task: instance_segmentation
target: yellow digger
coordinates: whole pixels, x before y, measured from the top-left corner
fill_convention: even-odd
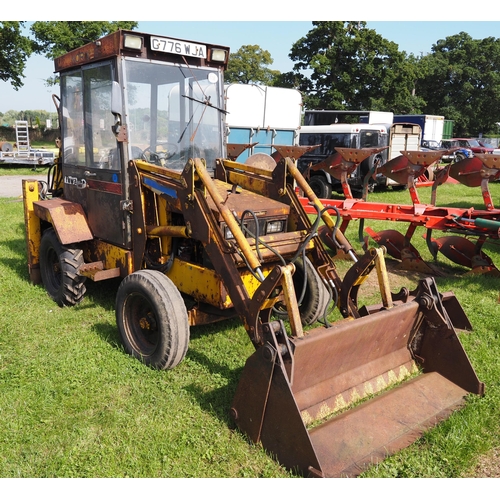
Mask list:
[[[46,190],[36,180],[24,180],[23,191],[30,281],[42,284],[59,306],[73,306],[84,300],[86,280],[121,279],[116,298],[116,324],[126,352],[156,369],[172,369],[182,361],[189,346],[190,327],[238,316],[256,350],[246,362],[230,411],[239,429],[275,457],[283,465],[306,476],[335,477],[358,475],[363,469],[406,446],[462,404],[467,393],[484,394],[484,385],[479,381],[454,330],[472,328],[453,293],[440,294],[432,278],[421,280],[413,291],[391,292],[381,249],[358,255],[340,231],[335,216],[322,206],[295,165],[305,148],[289,146],[277,147],[274,156],[256,154],[239,164],[235,148],[226,144],[223,75],[230,55],[227,47],[130,31],[118,31],[55,59],[55,68],[60,76],[60,96],[54,98],[59,114],[61,135],[59,159],[50,172]],[[339,250],[350,256],[353,264],[342,279],[318,236],[318,227],[326,224]],[[358,307],[358,290],[373,269],[377,273],[381,294],[380,305]],[[299,187],[317,212],[311,221],[295,192]],[[344,318],[331,324],[328,314],[337,306]]]

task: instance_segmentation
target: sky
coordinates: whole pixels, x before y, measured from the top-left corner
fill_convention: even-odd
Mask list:
[[[270,68],[283,72],[292,70],[294,64],[288,57],[292,45],[312,29],[312,21],[298,19],[305,16],[305,11],[284,14],[285,3],[254,0],[246,5],[245,10],[216,12],[207,8],[214,4],[199,0],[189,0],[186,4],[195,19],[202,19],[202,14],[207,20],[185,21],[188,12],[168,12],[169,21],[140,21],[137,30],[172,37],[178,37],[195,41],[216,43],[228,46],[234,53],[243,45],[257,45],[270,52],[273,62]],[[490,37],[500,38],[500,13],[495,17],[499,20],[484,21],[480,19],[495,18],[485,12],[496,12],[492,8],[488,10],[488,3],[483,3],[481,13],[471,14],[471,8],[467,13],[467,20],[433,21],[419,20],[419,14],[411,12],[413,20],[408,20],[401,14],[394,21],[388,13],[391,9],[383,14],[377,2],[377,8],[372,10],[360,8],[355,17],[352,12],[344,12],[336,8],[330,19],[356,19],[361,11],[367,23],[367,27],[373,29],[383,37],[398,44],[399,50],[418,55],[430,52],[433,44],[438,40],[465,31],[475,39]],[[39,110],[56,111],[51,95],[58,93],[58,87],[47,87],[43,81],[53,75],[53,61],[37,55],[29,57],[24,74],[24,86],[16,92],[10,83],[0,82],[0,112],[11,110]],[[159,18],[167,18],[167,13],[163,7],[166,3],[149,0],[147,11],[151,20],[156,5]],[[325,20],[332,5],[338,3],[330,0],[321,8],[323,0],[315,0],[315,12],[324,12],[323,16],[314,19]],[[435,18],[450,18],[449,14],[441,11],[429,1],[429,10]],[[6,11],[0,14],[4,20],[19,20],[19,13]],[[115,12],[104,12],[100,9],[101,19],[112,19],[117,17]],[[427,0],[420,0],[418,12],[425,12]],[[52,18],[42,19],[48,12],[41,11],[36,19],[45,20],[60,20]],[[266,12],[262,21],[258,19],[257,12]],[[125,19],[135,19],[136,13],[121,17]],[[390,7],[392,0],[383,4]],[[86,6],[95,0],[86,0]],[[395,5],[408,5],[396,1]],[[366,5],[375,5],[374,1]],[[243,14],[247,20],[242,20]],[[362,1],[356,5],[363,5]]]

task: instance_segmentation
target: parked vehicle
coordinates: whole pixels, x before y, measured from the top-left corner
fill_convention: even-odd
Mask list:
[[[392,123],[414,123],[419,125],[422,130],[422,140],[431,140],[439,142],[443,139],[444,123],[445,123],[444,116],[432,115],[395,115]]]
[[[301,127],[299,134],[299,145],[303,146],[318,145],[318,147],[303,155],[298,161],[299,169],[304,173],[309,166],[322,162],[336,152],[336,148],[386,148],[368,157],[359,166],[349,177],[349,184],[352,190],[359,192],[364,187],[365,177],[369,176],[370,191],[377,186],[385,187],[389,185],[400,186],[380,173],[376,173],[377,169],[393,158],[400,155],[402,150],[418,150],[421,138],[421,128],[415,124],[379,124],[357,123],[352,124],[336,123],[330,125],[314,125]],[[333,177],[326,169],[319,169],[310,172],[309,183],[315,194],[320,198],[327,199],[332,197],[332,191],[343,193],[341,182]]]
[[[47,191],[40,191],[36,178],[23,180],[27,265],[31,282],[41,283],[59,306],[73,306],[84,300],[86,279],[96,281],[120,278],[115,304],[117,329],[126,352],[153,368],[172,369],[182,361],[188,351],[191,327],[238,317],[255,349],[245,364],[229,413],[238,428],[286,467],[305,476],[341,477],[357,475],[366,467],[405,447],[464,403],[468,393],[484,394],[484,385],[478,378],[454,329],[470,324],[453,293],[440,294],[433,278],[420,279],[415,290],[391,293],[382,249],[369,248],[363,255],[357,254],[297,168],[296,159],[302,148],[283,146],[278,159],[267,156],[267,165],[261,165],[262,152],[243,163],[225,159],[225,119],[223,78],[230,51],[228,47],[122,30],[54,59],[60,82],[61,153],[51,173]],[[316,232],[321,221],[354,265],[341,277]],[[379,305],[358,306],[358,289],[375,268],[382,299]],[[314,225],[295,192],[297,185],[318,214]],[[327,316],[337,306],[343,318],[331,325]]]
[[[358,124],[350,124],[338,123],[330,125],[314,125],[301,127],[299,134],[299,145],[304,146],[318,145],[318,147],[303,155],[298,162],[299,170],[304,173],[309,166],[322,162],[336,152],[336,148],[370,148],[386,146],[388,141],[386,128],[382,125]],[[342,193],[342,187],[340,181],[332,176],[325,170],[320,170],[310,173],[309,184],[314,193],[320,198],[326,199],[331,198],[332,190]],[[386,153],[384,158],[372,156],[365,160],[351,176],[349,182],[351,189],[361,188],[363,184],[363,179],[375,162],[384,162],[388,159]]]
[[[250,156],[257,153],[265,153],[271,155],[274,151],[274,145],[293,145],[297,143],[298,130],[301,124],[302,114],[302,97],[300,92],[294,89],[265,86],[261,85],[233,83],[225,86],[226,116],[226,134],[228,144],[252,144],[237,157],[238,161],[243,162]]]
[[[452,138],[451,141],[457,141],[459,146],[465,148],[471,149],[473,153],[493,153],[494,148],[483,145],[476,139],[468,138]]]
[[[483,147],[488,150],[493,149],[492,153],[493,151],[494,153],[495,148],[492,144],[484,141],[485,140],[479,140],[478,138],[478,143],[479,143],[481,147]]]
[[[457,141],[453,141],[449,140],[438,142],[439,141],[424,140],[422,143],[422,150],[441,150],[445,151],[441,158],[441,162],[446,163],[450,163],[454,162],[459,161],[465,158],[469,158],[473,156],[472,150],[465,148],[461,147]]]

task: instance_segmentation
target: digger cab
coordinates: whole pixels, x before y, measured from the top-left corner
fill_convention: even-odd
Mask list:
[[[224,157],[223,130],[224,117],[223,82],[222,72],[227,62],[229,51],[226,47],[176,40],[135,32],[119,31],[58,58],[55,70],[60,72],[61,88],[60,112],[62,143],[62,178],[65,199],[81,204],[88,217],[89,226],[94,236],[123,247],[130,248],[132,240],[127,212],[128,187],[127,166],[130,159],[141,159],[155,165],[181,171],[190,157],[204,158],[208,169],[214,168],[216,158]]]

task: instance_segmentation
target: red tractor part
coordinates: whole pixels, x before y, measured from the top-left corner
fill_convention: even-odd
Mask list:
[[[353,199],[341,201],[329,200],[321,200],[323,204],[331,210],[335,209],[342,222],[339,229],[344,233],[351,220],[360,220],[360,241],[364,241],[364,250],[367,246],[367,239],[362,236],[363,230],[379,244],[385,246],[389,255],[402,262],[403,268],[436,275],[441,274],[435,267],[425,262],[418,251],[410,242],[417,226],[424,226],[427,230],[426,237],[427,245],[434,259],[439,252],[453,262],[471,269],[471,273],[485,273],[497,276],[500,272],[482,249],[483,243],[489,239],[497,240],[499,236],[500,220],[500,211],[494,210],[488,186],[489,181],[500,178],[500,155],[480,154],[447,167],[439,169],[435,172],[430,205],[420,204],[415,185],[415,180],[440,157],[441,152],[402,151],[402,155],[392,160],[382,167],[378,171],[399,183],[407,182],[414,206],[376,203]],[[436,191],[438,186],[447,181],[450,177],[456,181],[472,187],[481,186],[486,210],[443,208],[435,207]],[[368,227],[363,229],[365,219],[406,222],[410,225],[405,235],[392,228],[377,232]],[[340,254],[329,230],[320,228],[318,233],[324,244]],[[432,230],[456,233],[452,236],[445,236],[436,239],[432,237]],[[470,238],[477,238],[476,244]]]
[[[463,240],[463,245],[458,245],[458,248],[468,248],[465,252],[469,257],[464,264],[475,272],[491,272],[496,269],[489,258],[488,268],[484,263],[484,252],[477,254],[477,258],[472,258],[475,254],[471,253],[469,238],[475,237],[482,241],[499,239],[500,211],[467,209],[450,207],[436,207],[429,205],[402,205],[378,203],[359,200],[320,200],[324,207],[337,213],[337,217],[343,221],[338,227],[343,234],[350,221],[359,220],[362,227],[365,220],[380,220],[391,224],[395,222],[405,222],[410,224],[405,236],[392,228],[377,233],[368,227],[364,229],[377,243],[385,246],[389,255],[402,262],[402,267],[408,269],[419,269],[423,272],[436,275],[438,271],[432,266],[425,263],[419,253],[410,242],[416,228],[420,226],[427,228],[427,245],[434,259],[439,251],[449,258],[454,254],[446,250],[451,245],[457,248],[457,241],[453,239],[450,244],[446,243],[446,238],[455,238],[451,236],[445,236],[434,242],[431,235],[433,230],[464,235],[459,237]],[[332,230],[319,228],[318,233],[324,244],[338,253],[338,247],[332,239]],[[316,209],[310,206],[307,200],[300,199],[306,211],[311,214],[316,213]],[[463,266],[462,261],[458,262],[450,259]],[[481,248],[476,245],[475,249]]]
[[[378,168],[378,172],[400,184],[407,185],[414,204],[420,204],[416,188],[416,183],[419,178],[423,176],[428,169],[441,158],[443,152],[439,151],[401,151],[402,155],[391,160]]]
[[[489,210],[493,210],[494,206],[488,186],[489,182],[500,178],[500,155],[484,154],[475,154],[474,157],[464,159],[450,166],[450,170],[449,175],[461,183],[469,187],[481,187],[482,194],[485,206]]]
[[[310,167],[312,171],[323,170],[328,173],[334,178],[341,182],[343,193],[346,199],[354,199],[348,180],[358,167],[365,159],[388,148],[382,147],[380,148],[364,148],[360,149],[352,148],[336,148],[336,152],[324,160]],[[368,191],[367,182],[364,185],[362,199],[366,200]],[[368,173],[369,177],[374,173]]]

